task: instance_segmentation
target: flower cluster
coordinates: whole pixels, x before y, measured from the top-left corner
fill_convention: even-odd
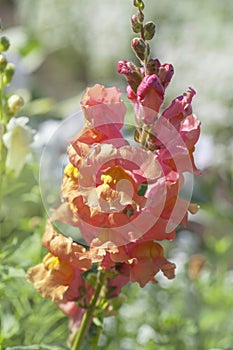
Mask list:
[[[49,251],[42,263],[29,270],[28,277],[42,295],[61,302],[78,300],[80,296],[79,288],[84,284],[82,273],[90,269],[95,262],[104,269],[114,271],[114,276],[121,276],[121,285],[130,281],[139,283],[142,288],[150,281],[156,282],[154,277],[160,269],[169,279],[174,277],[175,265],[165,258],[163,248],[157,241],[174,239],[176,225],[186,222],[188,210],[195,213],[196,207],[183,199],[179,198],[179,192],[182,186],[184,171],[197,171],[193,161],[192,152],[199,135],[200,123],[191,111],[191,100],[194,94],[193,90],[174,100],[162,114],[158,117],[158,107],[164,99],[156,100],[157,85],[153,81],[159,82],[157,75],[144,75],[134,96],[134,100],[137,116],[141,113],[147,118],[147,107],[151,114],[156,115],[152,123],[151,131],[147,133],[149,141],[143,147],[129,144],[121,132],[126,110],[124,103],[120,98],[120,91],[115,87],[109,88],[99,85],[87,89],[81,102],[86,124],[68,147],[69,162],[64,171],[62,190],[63,203],[53,214],[53,220],[63,221],[78,227],[90,247],[88,251],[70,239],[56,233],[49,222],[42,242]],[[144,99],[142,99],[142,86],[144,86]],[[153,94],[154,107],[150,101]]]
[[[51,298],[65,312],[70,315],[74,324],[87,305],[92,305],[92,295],[97,288],[88,278],[96,267],[105,274],[104,285],[107,300],[119,294],[123,285],[130,281],[139,283],[142,288],[149,282],[156,283],[156,275],[160,270],[169,280],[175,277],[175,264],[165,259],[163,246],[158,241],[175,239],[175,228],[181,224],[186,225],[188,211],[195,213],[198,209],[197,205],[193,204],[179,196],[184,180],[184,172],[200,174],[195,165],[193,153],[200,133],[200,123],[192,111],[191,102],[196,93],[191,87],[187,92],[173,100],[167,108],[162,110],[166,89],[172,78],[174,71],[172,64],[161,64],[158,59],[149,59],[149,47],[147,41],[154,37],[155,27],[151,21],[143,25],[143,1],[133,1],[140,12],[132,18],[133,31],[141,33],[142,38],[132,40],[132,46],[143,66],[138,68],[134,63],[123,60],[118,63],[117,70],[126,77],[128,83],[127,90],[127,98],[133,103],[135,113],[134,142],[127,141],[123,131],[126,107],[121,97],[121,91],[116,87],[107,87],[97,84],[87,89],[82,98],[81,106],[86,123],[81,130],[72,140],[67,150],[69,161],[65,168],[61,186],[62,204],[54,210],[51,219],[54,223],[58,221],[69,224],[79,229],[88,249],[69,238],[57,233],[49,221],[43,239],[43,244],[49,251],[41,263],[28,271],[28,278],[43,296]],[[108,302],[106,308],[111,309]]]

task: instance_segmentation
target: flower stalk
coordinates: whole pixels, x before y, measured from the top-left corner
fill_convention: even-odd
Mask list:
[[[183,182],[183,173],[187,172],[199,174],[194,162],[193,152],[200,133],[200,122],[192,112],[191,103],[196,91],[191,88],[182,95],[174,99],[167,108],[162,109],[165,97],[165,90],[170,82],[174,72],[173,66],[167,63],[161,64],[158,58],[150,58],[150,47],[148,41],[155,36],[155,24],[151,21],[144,23],[144,4],[142,0],[132,0],[138,11],[131,18],[132,29],[139,37],[133,38],[131,45],[140,62],[140,66],[122,59],[116,66],[119,73],[124,75],[128,83],[127,96],[134,106],[135,122],[134,138],[138,145],[132,144],[125,138],[122,131],[125,121],[126,107],[121,97],[121,91],[116,87],[108,87],[98,84],[88,88],[82,97],[81,104],[85,123],[68,148],[69,164],[65,167],[61,187],[62,203],[53,213],[51,219],[47,221],[42,243],[49,252],[44,258],[42,262],[28,270],[27,277],[43,297],[47,297],[57,303],[61,302],[59,308],[70,317],[69,327],[72,339],[71,350],[84,350],[87,341],[92,350],[97,350],[103,318],[117,313],[122,301],[116,298],[120,295],[123,286],[130,282],[137,282],[142,289],[148,282],[157,283],[155,276],[161,271],[168,279],[174,279],[176,265],[165,258],[163,246],[156,241],[173,240],[176,235],[175,227],[179,225],[186,225],[188,212],[196,212],[197,206],[190,210],[190,202],[180,197],[180,192]],[[51,223],[56,221],[78,227],[88,249],[57,232]],[[92,321],[98,328],[93,337]],[[14,107],[15,97],[10,101]]]
[[[98,271],[97,279],[95,293],[94,293],[89,306],[83,316],[81,324],[74,338],[71,350],[80,350],[85,336],[91,324],[92,319],[98,303],[104,284],[105,279],[105,275],[103,270]],[[96,337],[96,342],[98,342],[99,336]]]
[[[8,63],[6,58],[3,52],[8,50],[10,45],[10,43],[7,37],[4,36],[0,37],[0,210],[2,206],[3,192],[3,182],[5,177],[6,163],[6,149],[3,142],[3,137],[6,127],[7,121],[7,117],[4,112],[4,104],[3,100],[4,86],[9,84],[7,83],[11,82],[6,81],[5,76],[5,71],[6,73]],[[1,32],[1,28],[0,26],[0,30]]]
[[[136,55],[139,59],[141,63],[144,67],[146,73],[148,73],[147,69],[147,65],[150,57],[150,46],[148,42],[146,42],[150,40],[154,37],[155,33],[155,25],[152,21],[146,22],[144,25],[144,16],[143,11],[145,6],[143,1],[141,0],[134,0],[134,6],[138,9],[138,13],[132,16],[131,21],[132,28],[133,32],[140,34],[140,38],[134,38],[132,41],[132,47],[135,52]]]
[[[3,142],[3,136],[5,129],[4,121],[3,108],[3,82],[2,75],[0,72],[0,210],[2,205],[3,189],[3,181],[5,170],[5,163],[6,155],[5,148]]]

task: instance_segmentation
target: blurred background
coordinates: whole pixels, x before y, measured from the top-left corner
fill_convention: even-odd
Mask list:
[[[172,281],[166,281],[160,276],[158,285],[149,285],[142,289],[136,284],[124,287],[126,299],[117,316],[106,319],[98,349],[125,350],[179,350],[233,350],[233,178],[233,72],[231,68],[233,53],[233,21],[233,0],[177,0],[145,0],[145,10],[146,20],[153,20],[157,26],[157,34],[151,45],[152,56],[160,59],[161,63],[173,63],[176,72],[167,91],[165,105],[192,86],[198,92],[192,104],[194,111],[202,123],[202,135],[196,149],[197,166],[202,170],[202,176],[194,180],[193,201],[200,205],[199,213],[191,217],[187,229],[179,228],[175,242],[166,243],[167,256],[177,264],[177,278]],[[126,83],[116,70],[116,63],[122,59],[137,61],[130,48],[130,42],[133,37],[130,26],[130,16],[135,13],[132,1],[90,0],[0,0],[0,16],[5,35],[10,39],[11,47],[7,54],[8,60],[16,65],[16,73],[9,91],[16,92],[23,96],[26,103],[20,114],[30,117],[30,125],[38,132],[34,147],[34,157],[29,160],[18,180],[20,186],[12,182],[12,190],[4,201],[7,209],[6,219],[1,227],[1,279],[0,283],[1,321],[0,348],[17,349],[34,344],[40,344],[40,349],[47,349],[46,344],[55,349],[65,349],[68,320],[50,301],[42,299],[24,279],[27,268],[39,262],[45,252],[40,242],[46,216],[38,182],[38,167],[40,156],[50,137],[65,118],[80,110],[80,99],[86,87],[98,83],[108,86],[116,85],[125,92]],[[66,146],[57,140],[54,156],[59,157]]]

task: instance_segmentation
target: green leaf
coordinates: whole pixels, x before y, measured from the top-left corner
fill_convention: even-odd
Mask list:
[[[4,338],[8,339],[12,337],[13,335],[17,333],[20,328],[19,322],[18,322],[14,316],[8,313],[6,313],[2,315],[1,319],[1,323],[2,333],[4,334]]]

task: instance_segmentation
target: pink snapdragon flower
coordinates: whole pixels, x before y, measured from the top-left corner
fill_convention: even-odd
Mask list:
[[[140,114],[140,124],[148,126],[145,148],[129,145],[120,132],[124,121],[125,108],[120,98],[120,90],[97,85],[88,89],[81,102],[87,124],[72,141],[68,149],[70,163],[65,167],[62,188],[63,205],[55,211],[54,220],[67,222],[79,228],[84,238],[91,248],[86,257],[93,262],[98,263],[105,269],[114,269],[122,286],[127,280],[136,281],[143,287],[148,281],[154,281],[154,276],[160,269],[169,278],[173,278],[175,266],[164,258],[162,247],[153,240],[174,240],[176,225],[186,224],[188,211],[196,212],[189,202],[178,196],[184,182],[183,171],[195,171],[192,154],[196,142],[199,136],[200,124],[192,113],[191,102],[195,92],[192,88],[184,95],[175,99],[169,107],[159,116],[164,97],[164,91],[173,75],[173,67],[167,64],[161,65],[157,63],[156,73],[148,75],[123,62],[121,68],[132,82],[132,73],[137,82],[136,93],[131,89],[136,111]],[[68,215],[64,221],[64,212]],[[51,242],[47,249],[52,247]]]
[[[174,72],[174,67],[170,64],[165,63],[165,64],[160,65],[158,71],[158,76],[160,81],[164,88],[166,88],[169,84],[173,76]]]
[[[124,60],[120,60],[117,65],[117,69],[118,73],[123,74],[126,78],[129,84],[129,85],[132,89],[132,91],[136,92],[139,85],[143,77],[143,70],[138,67],[131,62]]]
[[[179,191],[183,183],[183,177],[174,171],[164,176],[156,155],[137,147],[127,146],[116,148],[112,145],[100,144],[95,147],[90,154],[75,166],[69,163],[65,169],[62,188],[63,197],[69,208],[70,222],[79,227],[85,240],[90,244],[97,236],[102,243],[111,241],[119,245],[123,245],[141,238],[145,240],[154,240],[172,239],[176,236],[174,229],[177,225],[186,221],[188,207],[188,203],[179,198]],[[144,195],[140,194],[140,189],[143,185],[148,187]],[[57,211],[56,220],[62,220]],[[168,229],[169,222],[173,225],[172,229]]]
[[[84,116],[88,123],[89,128],[91,126],[97,129],[105,135],[111,135],[111,138],[119,138],[119,130],[123,127],[126,108],[124,102],[120,98],[121,92],[117,87],[106,88],[99,84],[97,84],[92,87],[87,89],[82,99],[81,104],[82,109],[84,113]]]
[[[162,175],[160,166],[152,152],[144,150],[138,147],[126,146],[116,148],[112,145],[103,144],[99,144],[84,158],[76,166],[68,165],[65,171],[62,188],[63,197],[68,203],[75,219],[82,232],[85,239],[90,243],[92,239],[101,234],[108,229],[115,228],[120,230],[116,235],[115,240],[124,242],[130,240],[131,231],[139,230],[131,224],[145,209],[145,215],[150,215],[150,206],[145,204],[148,200],[153,208],[153,212],[158,213],[150,198],[137,194],[142,183],[148,183],[154,184]],[[164,187],[165,185],[162,181],[160,186]],[[154,213],[150,216],[156,219]],[[72,175],[76,172],[77,176]]]
[[[191,102],[196,93],[194,89],[190,88],[187,92],[173,100],[171,104],[161,113],[160,110],[164,101],[164,92],[170,82],[174,72],[172,64],[162,64],[157,60],[151,60],[148,64],[149,74],[143,73],[140,83],[138,82],[136,89],[131,87],[131,80],[129,80],[129,67],[131,67],[128,61],[124,63],[123,67],[128,67],[128,70],[120,68],[122,60],[118,64],[118,72],[125,75],[129,84],[127,87],[127,97],[134,103],[136,125],[139,131],[146,127],[148,133],[147,148],[157,153],[159,162],[166,174],[172,169],[180,173],[187,171],[200,174],[200,172],[196,167],[194,161],[193,153],[195,149],[195,145],[199,138],[200,132],[200,122],[192,112]],[[135,72],[136,68],[132,70]]]
[[[62,194],[64,202],[62,206],[67,212],[69,217],[66,221],[80,228],[82,234],[89,245],[94,238],[99,238],[102,243],[111,241],[115,244],[122,245],[141,239],[146,241],[153,240],[173,239],[175,235],[175,226],[186,223],[189,203],[179,198],[179,192],[183,185],[183,179],[182,172],[188,170],[192,171],[192,162],[190,156],[197,138],[191,124],[191,101],[195,91],[191,90],[182,98],[178,98],[163,113],[161,117],[155,119],[148,141],[148,150],[128,145],[120,132],[124,116],[123,107],[118,89],[108,88],[98,85],[87,90],[82,100],[82,105],[87,123],[68,148],[70,163],[65,169],[62,186]],[[137,88],[139,92],[137,103],[145,103],[144,107],[157,113],[163,101],[164,86],[168,84],[173,73],[170,65],[160,65],[160,79],[154,74],[143,78]],[[55,219],[65,221],[60,207],[56,212]],[[184,166],[186,157],[191,168]],[[119,133],[119,138],[113,138],[117,129]],[[140,193],[142,186],[146,187],[144,193]],[[112,110],[112,101],[117,103]],[[189,131],[195,139],[189,137]],[[175,151],[175,159],[171,157]],[[116,120],[121,121],[115,125]],[[104,121],[106,127],[102,128]],[[152,136],[155,131],[157,136]],[[185,143],[190,147],[190,152]],[[98,113],[95,112],[98,105]]]
[[[191,87],[186,94],[185,93],[174,100],[172,102],[164,111],[161,116],[154,125],[151,132],[154,135],[150,145],[151,148],[156,150],[160,163],[165,171],[170,171],[170,168],[180,173],[186,171],[193,172],[200,174],[199,170],[196,167],[194,162],[193,153],[195,149],[195,145],[199,138],[200,134],[200,122],[192,112],[191,102],[196,93]]]
[[[82,110],[83,110],[86,123],[82,129],[71,141],[68,151],[70,160],[73,165],[77,166],[96,144],[105,143],[110,143],[117,147],[121,146],[127,143],[122,134],[121,133],[121,129],[124,123],[124,120],[126,109],[124,102],[120,99],[121,93],[117,87],[107,88],[101,85],[97,84],[92,87],[87,89],[82,99],[81,104]]]
[[[160,108],[163,103],[165,90],[170,82],[174,73],[174,67],[170,64],[161,64],[158,59],[156,60],[150,60],[147,69],[150,70],[150,74],[146,74],[145,69],[137,67],[130,62],[124,61],[119,61],[117,67],[118,73],[125,75],[126,78],[129,84],[127,87],[127,97],[134,103],[136,123],[139,128],[144,124],[149,125],[153,124],[157,120]]]

